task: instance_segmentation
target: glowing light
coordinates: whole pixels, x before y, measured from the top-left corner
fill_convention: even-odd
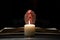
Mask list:
[[[30,21],[29,19],[29,23],[30,25]]]

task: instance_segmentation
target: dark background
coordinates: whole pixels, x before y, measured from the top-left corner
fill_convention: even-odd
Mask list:
[[[14,1],[10,1],[1,3],[2,7],[1,5],[2,9],[0,9],[2,12],[0,14],[1,15],[0,18],[0,28],[7,27],[23,27],[25,23],[24,20],[24,15],[26,12],[26,11],[30,9],[34,11],[37,16],[36,18],[36,22],[35,25],[39,27],[54,27],[59,28],[60,26],[60,14],[59,16],[60,11],[59,8],[60,10],[59,4],[60,6],[59,1],[54,2],[45,0],[16,0]]]

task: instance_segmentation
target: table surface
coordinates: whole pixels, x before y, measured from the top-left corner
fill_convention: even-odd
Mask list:
[[[2,29],[1,28],[0,33],[13,33],[11,32],[15,33],[18,33],[24,31],[24,27],[13,28],[9,27],[6,27]],[[47,33],[45,32],[50,33],[60,33],[60,30],[58,30],[55,28],[43,28],[37,27],[35,28],[36,32],[42,32]]]
[[[18,27],[20,28],[5,28],[1,30],[0,35],[0,40],[18,40],[16,39],[21,40],[25,40],[29,39],[27,40],[59,40],[60,38],[60,34],[59,30],[54,29],[53,31],[50,27],[50,30],[49,30],[46,28],[42,28],[36,27],[36,29],[35,36],[33,37],[25,37],[24,34],[24,28],[22,27]],[[27,39],[26,39],[26,38],[27,38]]]
[[[35,34],[35,36],[33,37],[25,37],[24,34],[16,34],[12,35],[5,35],[1,36],[0,34],[0,40],[60,40],[60,35],[54,35],[48,34],[50,35],[46,34]]]
[[[60,38],[0,38],[0,40],[60,40]]]

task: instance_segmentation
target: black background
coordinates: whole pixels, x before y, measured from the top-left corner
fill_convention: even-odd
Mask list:
[[[36,18],[36,24],[35,25],[39,27],[54,27],[59,28],[60,24],[60,14],[59,16],[60,11],[59,8],[60,10],[59,4],[60,6],[59,1],[55,1],[41,0],[16,0],[12,1],[14,0],[10,1],[11,0],[7,1],[2,1],[1,3],[1,7],[0,11],[1,9],[0,14],[0,28],[8,26],[6,27],[23,27],[25,23],[24,20],[24,15],[26,12],[26,11],[30,9],[34,11],[37,17]]]

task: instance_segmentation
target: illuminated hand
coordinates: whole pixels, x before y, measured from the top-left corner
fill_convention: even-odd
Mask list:
[[[36,13],[35,15],[34,11],[30,10],[28,10],[25,15],[24,18],[25,23],[28,24],[30,20],[31,25],[32,24],[35,24],[36,18]]]

